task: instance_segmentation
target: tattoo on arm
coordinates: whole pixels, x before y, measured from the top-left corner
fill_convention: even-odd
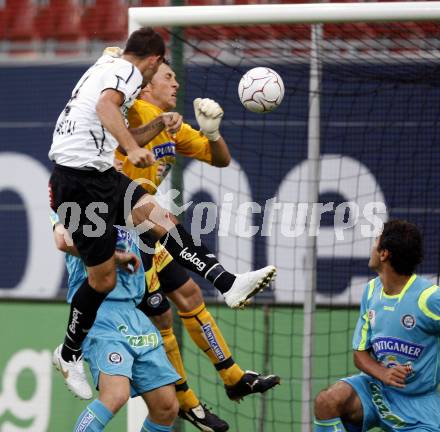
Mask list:
[[[144,125],[134,129],[129,130],[135,135],[141,135],[145,133],[156,131],[163,129],[164,126],[161,117],[159,117]]]

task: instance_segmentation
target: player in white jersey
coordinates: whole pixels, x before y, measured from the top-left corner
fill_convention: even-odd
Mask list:
[[[271,266],[252,272],[236,276],[226,271],[220,264],[217,259],[203,244],[195,243],[190,235],[169,213],[158,206],[153,198],[147,195],[144,189],[113,168],[113,151],[118,144],[127,154],[128,159],[136,166],[144,167],[154,162],[154,156],[149,150],[139,147],[166,127],[172,134],[180,128],[182,117],[175,113],[163,114],[148,124],[135,130],[128,130],[124,115],[138,94],[143,84],[150,80],[163,60],[165,48],[162,37],[150,28],[143,28],[131,33],[121,59],[105,55],[85,73],[73,90],[72,95],[58,120],[49,156],[55,163],[49,186],[51,208],[58,213],[63,224],[67,228],[80,255],[87,268],[88,277],[73,296],[65,340],[61,351],[57,352],[57,365],[63,372],[69,389],[82,398],[91,398],[91,391],[86,379],[77,375],[75,380],[69,372],[81,360],[81,344],[94,321],[99,307],[116,282],[116,269],[114,256],[116,239],[114,225],[125,226],[129,217],[136,227],[148,220],[151,236],[167,246],[167,250],[181,264],[212,282],[230,297],[232,307],[242,307],[247,299],[266,287],[275,274],[275,268]]]
[[[360,314],[353,339],[353,356],[355,365],[363,373],[345,378],[318,394],[315,403],[315,432],[366,431],[378,426],[384,431],[420,431],[431,432],[440,431],[440,394],[436,391],[440,380],[439,374],[440,299],[440,289],[430,281],[414,274],[416,267],[422,260],[422,237],[416,226],[400,219],[385,223],[382,235],[375,241],[368,266],[380,276],[368,282],[362,299]]]

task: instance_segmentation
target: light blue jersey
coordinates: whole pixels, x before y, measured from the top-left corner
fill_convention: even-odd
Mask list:
[[[402,394],[414,395],[427,393],[435,391],[440,381],[439,367],[440,353],[440,289],[429,280],[413,275],[400,294],[392,296],[385,294],[380,278],[372,279],[366,288],[362,299],[360,315],[353,338],[353,350],[371,350],[376,360],[385,366],[390,367],[400,364],[408,367],[411,372],[406,379],[406,386],[401,389],[393,387],[393,390]]]
[[[133,300],[137,305],[141,301],[145,291],[145,285],[144,272],[136,239],[136,234],[131,234],[130,232],[119,227],[115,227],[117,234],[117,238],[116,249],[125,252],[133,252],[138,256],[141,266],[138,272],[131,274],[119,268],[117,270],[117,283],[115,288],[107,295],[106,300],[118,300],[122,301],[129,300]],[[67,301],[70,303],[75,293],[81,285],[87,276],[86,268],[82,260],[78,257],[66,254],[65,260],[68,272],[68,288]]]
[[[359,351],[369,351],[376,360],[387,367],[405,364],[410,372],[407,376],[404,389],[386,385],[380,381],[364,373],[341,379],[353,387],[362,403],[364,423],[360,426],[345,424],[347,430],[363,432],[378,426],[384,431],[421,432],[440,432],[440,394],[436,391],[439,382],[440,326],[440,289],[429,280],[412,275],[400,294],[392,296],[385,294],[380,278],[372,279],[365,289],[361,303],[360,314],[353,338],[353,349]]]
[[[146,315],[136,307],[142,299],[145,291],[145,277],[139,250],[136,239],[131,233],[124,229],[117,227],[117,238],[116,249],[125,252],[132,252],[137,255],[141,264],[139,269],[134,275],[117,268],[117,285],[107,296],[99,309],[94,323],[82,345],[85,359],[88,362],[95,385],[98,386],[100,374],[125,376],[130,379],[132,397],[136,396],[163,386],[175,383],[180,377],[175,371],[168,359],[165,352],[162,339],[159,332]],[[69,304],[75,293],[87,277],[86,267],[80,258],[66,254],[66,262],[68,273],[68,293],[67,297]],[[59,222],[57,214],[51,211],[51,219],[54,226]]]

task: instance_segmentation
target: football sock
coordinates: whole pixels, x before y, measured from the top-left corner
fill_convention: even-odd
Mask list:
[[[343,425],[341,419],[339,417],[335,418],[326,420],[321,420],[315,419],[314,422],[314,432],[345,432],[346,430]]]
[[[171,426],[160,425],[154,422],[148,418],[146,418],[143,424],[140,432],[172,432],[173,429],[171,424]]]
[[[236,384],[243,376],[244,372],[233,360],[228,346],[223,336],[214,319],[203,302],[203,304],[189,312],[178,312],[191,338],[196,344],[209,358],[219,373],[224,383],[229,386]]]
[[[97,399],[93,400],[80,415],[74,427],[74,432],[98,432],[103,431],[105,427],[112,418],[113,414],[102,402]]]
[[[171,231],[166,234],[159,240],[161,244],[165,246],[169,253],[183,266],[208,280],[222,293],[228,292],[234,282],[236,277],[224,269],[213,254],[202,244],[196,246],[192,237],[184,228],[181,224],[177,224]]]
[[[62,358],[66,361],[72,361],[74,355],[77,359],[81,353],[81,345],[94,322],[98,310],[101,304],[107,295],[107,293],[99,293],[91,287],[86,279],[74,295],[71,303],[69,319],[64,342],[61,353]]]
[[[179,403],[180,408],[184,411],[187,411],[199,405],[200,402],[192,389],[190,389],[186,381],[187,378],[178,344],[172,328],[160,330],[163,340],[165,350],[168,358],[176,371],[182,378],[176,382],[176,393]]]

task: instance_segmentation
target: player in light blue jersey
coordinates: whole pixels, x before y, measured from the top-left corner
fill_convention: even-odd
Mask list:
[[[344,379],[319,393],[315,401],[315,432],[366,431],[378,426],[385,431],[440,431],[440,394],[436,391],[440,380],[440,288],[428,280],[414,274],[417,265],[422,261],[423,251],[421,235],[416,225],[400,220],[386,222],[382,234],[375,240],[368,266],[380,276],[370,281],[365,288],[360,309],[360,314],[353,338],[354,362],[361,373]]]
[[[142,299],[145,291],[144,273],[138,248],[130,233],[120,228],[114,227],[117,233],[116,258],[119,264],[116,287],[107,297],[98,310],[97,318],[82,345],[84,356],[90,367],[95,385],[99,390],[99,398],[90,403],[80,415],[74,428],[74,432],[89,432],[102,431],[114,415],[130,398],[141,394],[148,407],[149,414],[142,427],[142,432],[163,432],[170,431],[179,409],[174,383],[180,378],[170,363],[163,348],[160,333],[143,312],[136,307]],[[71,254],[66,254],[66,263],[69,275],[67,299],[69,303],[76,291],[87,277],[86,267],[81,259]],[[54,230],[55,241],[58,246],[64,242],[65,230],[59,223]],[[82,363],[78,363],[78,367],[82,367]]]

